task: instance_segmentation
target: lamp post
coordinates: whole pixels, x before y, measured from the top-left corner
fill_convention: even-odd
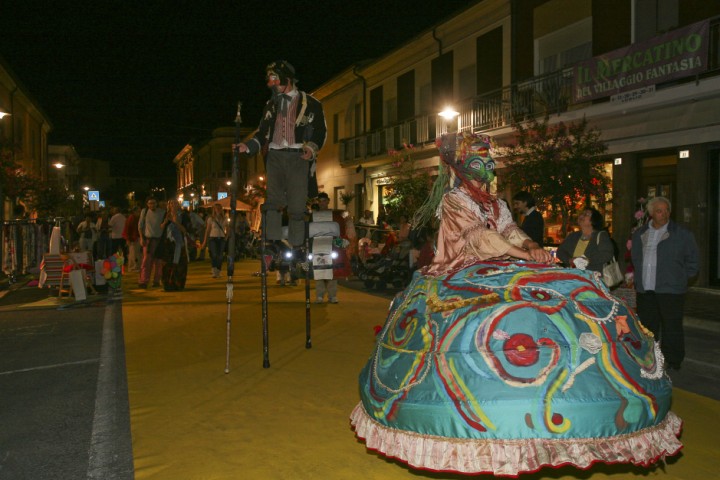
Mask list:
[[[459,112],[450,106],[446,106],[444,110],[437,114],[444,119],[441,129],[441,134],[448,133],[453,133],[458,131],[458,125],[457,121],[453,121],[459,116]],[[454,123],[454,125],[451,124]]]

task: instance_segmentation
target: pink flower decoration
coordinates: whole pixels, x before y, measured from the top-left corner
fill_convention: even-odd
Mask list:
[[[632,246],[632,240],[630,239],[628,239],[626,244],[626,248],[627,250],[631,250]]]
[[[641,220],[645,216],[645,212],[643,210],[639,210],[635,212],[634,216],[636,220]]]

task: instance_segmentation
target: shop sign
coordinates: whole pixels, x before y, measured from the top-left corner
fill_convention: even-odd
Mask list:
[[[709,34],[709,21],[706,20],[653,38],[645,42],[633,44],[593,58],[580,62],[574,66],[573,87],[573,98],[576,103],[605,97],[676,79],[698,74],[707,70]]]

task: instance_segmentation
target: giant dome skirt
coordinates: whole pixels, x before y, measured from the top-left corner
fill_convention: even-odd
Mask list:
[[[569,464],[585,470],[595,463],[628,463],[645,466],[679,452],[682,421],[670,411],[672,386],[663,369],[663,358],[653,336],[622,301],[612,296],[594,272],[516,263],[482,262],[436,278],[416,273],[410,285],[392,302],[386,323],[378,334],[375,349],[359,377],[361,400],[349,418],[356,434],[371,449],[420,469],[506,476]]]

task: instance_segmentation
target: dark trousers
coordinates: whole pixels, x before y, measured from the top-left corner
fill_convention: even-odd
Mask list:
[[[663,294],[652,292],[637,293],[637,312],[641,321],[654,335],[656,340],[660,340],[661,350],[668,364],[675,367],[679,367],[685,356],[685,349],[683,323],[684,294]]]
[[[210,237],[208,245],[209,247],[211,263],[211,267],[220,270],[222,267],[224,253],[225,241],[225,237]]]

